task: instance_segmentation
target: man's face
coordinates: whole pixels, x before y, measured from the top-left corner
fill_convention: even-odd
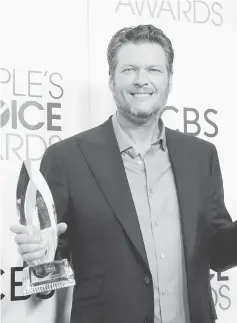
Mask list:
[[[163,49],[159,44],[151,43],[141,43],[139,44],[129,43],[122,46],[118,52],[117,57],[117,65],[114,74],[110,79],[110,88],[112,92],[119,112],[125,116],[141,122],[149,120],[154,115],[161,114],[162,110],[166,103],[170,87],[171,87],[171,77],[169,77],[167,69],[167,60]]]

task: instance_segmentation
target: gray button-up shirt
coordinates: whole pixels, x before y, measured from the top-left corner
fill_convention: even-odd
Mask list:
[[[116,138],[118,142],[130,188],[135,206],[146,251],[153,282],[154,296],[154,309],[155,323],[186,323],[190,322],[189,317],[186,280],[180,219],[178,202],[173,174],[166,144],[165,132],[165,128],[161,119],[159,121],[159,136],[145,153],[140,152],[119,124],[116,114],[112,117],[113,126]]]

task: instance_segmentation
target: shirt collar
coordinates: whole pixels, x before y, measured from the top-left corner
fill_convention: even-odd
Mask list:
[[[115,113],[112,117],[112,122],[114,131],[118,144],[121,153],[135,146],[134,144],[127,134],[121,127],[119,123],[117,118],[117,114]],[[160,143],[163,150],[164,151],[166,151],[167,147],[166,143],[165,128],[163,121],[160,117],[158,123],[159,131],[160,129],[158,138],[155,138],[151,145],[154,145]]]

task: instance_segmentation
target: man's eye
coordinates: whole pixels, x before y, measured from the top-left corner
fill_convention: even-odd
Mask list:
[[[136,71],[135,70],[135,68],[127,68],[123,71],[126,72]]]
[[[151,68],[150,70],[149,68],[149,71],[154,72],[160,72],[160,70],[155,68]]]

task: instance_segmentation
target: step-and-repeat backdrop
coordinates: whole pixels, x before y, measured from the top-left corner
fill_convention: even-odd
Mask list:
[[[237,103],[236,97],[237,53],[236,38],[237,22],[236,18],[237,4],[231,0],[92,0],[49,1],[43,0],[37,3],[33,1],[13,1],[4,2],[1,9],[0,112],[0,196],[1,240],[1,317],[3,323],[26,322],[65,323],[69,322],[72,289],[61,289],[46,296],[40,295],[23,297],[21,289],[22,273],[22,261],[17,252],[13,236],[8,229],[10,225],[17,222],[15,203],[16,185],[22,160],[29,157],[38,165],[45,149],[55,142],[101,123],[116,110],[108,86],[108,67],[106,59],[106,49],[112,35],[119,29],[125,26],[150,23],[162,29],[172,41],[175,52],[173,87],[163,117],[165,124],[172,128],[213,142],[217,147],[223,174],[226,205],[234,220],[237,219],[237,205],[235,181],[237,177],[236,135]],[[222,273],[211,272],[210,276],[214,300],[220,323],[235,323],[237,316],[237,269],[232,269]]]

